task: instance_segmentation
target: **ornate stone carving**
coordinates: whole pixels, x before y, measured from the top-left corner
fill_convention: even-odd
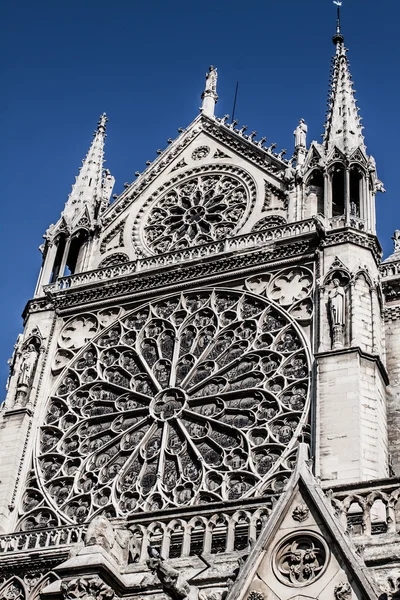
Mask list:
[[[27,402],[35,373],[39,355],[40,342],[38,340],[36,343],[29,341],[26,345],[22,347],[19,365],[19,373],[17,381],[16,399],[16,403],[22,406],[25,406]]]
[[[275,227],[281,226],[286,224],[286,219],[279,215],[270,215],[261,219],[253,226],[252,231],[258,231]]]
[[[262,592],[253,590],[253,591],[250,592],[247,597],[247,600],[263,600],[265,599],[265,595]]]
[[[84,541],[86,546],[99,545],[108,550],[112,548],[115,541],[115,532],[109,520],[103,516],[99,515],[91,521],[86,532]]]
[[[61,581],[61,590],[64,600],[70,600],[80,599],[83,600],[112,600],[115,594],[113,590],[101,580],[98,576],[96,576],[89,578],[82,577],[66,581]]]
[[[169,563],[169,561],[161,558],[155,550],[149,547],[149,551],[150,557],[147,562],[148,568],[156,574],[164,590],[175,600],[181,600],[185,599],[190,600],[197,600],[199,593],[198,589],[194,586],[189,585],[181,570],[174,569]]]
[[[352,589],[348,582],[341,582],[335,586],[334,591],[334,596],[336,600],[348,600],[351,598],[352,594]]]
[[[113,249],[120,248],[123,244],[123,236],[126,218],[117,223],[104,237],[100,245],[100,251],[102,254]]]
[[[113,253],[102,260],[100,264],[99,263],[98,268],[104,268],[127,262],[129,261],[129,258],[127,254],[123,253]]]
[[[196,161],[198,160],[202,160],[203,158],[207,157],[210,152],[210,148],[207,146],[201,146],[197,148],[192,152],[192,159]]]
[[[23,584],[19,579],[13,578],[10,582],[10,579],[0,590],[0,596],[1,600],[25,600],[26,596]]]
[[[219,149],[217,148],[213,155],[213,158],[216,159],[221,159],[231,158],[231,157]]]
[[[175,186],[154,203],[144,223],[143,238],[146,246],[152,253],[161,253],[223,239],[235,233],[243,223],[249,207],[249,191],[244,182],[234,176],[226,174],[210,174],[192,177]]]
[[[95,316],[90,314],[84,314],[69,320],[63,328],[60,334],[59,343],[61,347],[73,350],[78,349],[85,345],[98,331],[98,322]]]
[[[296,521],[301,523],[305,521],[308,518],[309,514],[309,510],[307,506],[302,504],[298,505],[293,509],[292,514],[292,518]]]
[[[279,489],[275,479],[281,471],[291,469],[286,457],[294,450],[297,438],[307,417],[309,398],[309,359],[304,340],[296,323],[284,311],[273,306],[269,301],[245,292],[205,289],[189,293],[173,295],[146,305],[118,318],[79,352],[61,376],[50,399],[41,433],[38,468],[48,502],[70,522],[83,522],[100,509],[105,516],[121,516],[136,511],[203,502],[237,499],[246,494]],[[215,468],[222,469],[222,482],[215,488],[211,480]]]
[[[320,537],[308,532],[301,534],[294,534],[284,540],[276,550],[273,564],[275,573],[279,580],[288,586],[297,587],[302,587],[310,584],[321,576],[327,564],[329,551],[327,545]]]

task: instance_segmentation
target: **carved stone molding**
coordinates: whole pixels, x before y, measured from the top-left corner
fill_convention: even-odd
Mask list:
[[[296,521],[300,523],[304,522],[308,517],[309,515],[309,510],[307,506],[303,504],[299,505],[298,505],[293,509],[292,514],[292,518]]]
[[[334,591],[334,596],[336,600],[348,600],[351,598],[352,594],[352,589],[348,582],[341,582],[335,586]]]
[[[116,593],[97,576],[86,578],[82,577],[61,582],[61,590],[64,600],[71,600],[80,599],[83,600],[112,600],[115,594]]]

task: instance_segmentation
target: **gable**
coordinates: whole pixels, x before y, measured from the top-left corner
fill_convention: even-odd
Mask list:
[[[228,595],[227,600],[291,600],[295,598],[314,598],[320,600],[350,600],[376,598],[375,590],[364,572],[365,567],[350,542],[336,522],[321,490],[300,457],[298,469],[287,491],[282,498],[249,556],[235,584]]]
[[[116,220],[126,222],[121,242],[112,247],[117,251],[123,239],[130,259],[181,249],[177,244],[178,238],[183,247],[204,244],[251,231],[260,218],[275,212],[285,223],[287,218],[286,185],[284,175],[287,163],[269,150],[263,149],[261,143],[254,141],[254,135],[247,136],[226,126],[222,120],[215,120],[199,117],[138,177],[137,181],[130,185],[103,215],[100,245],[102,253],[112,238]],[[198,188],[194,193],[193,204],[200,203],[202,215],[193,215],[193,223],[188,227],[190,198],[183,203],[174,191],[185,182],[198,184]],[[174,228],[180,232],[175,235],[171,222],[179,221],[180,216],[182,221]],[[226,190],[235,189],[235,196],[227,197]],[[266,203],[266,189],[273,202]],[[214,192],[215,202],[210,196]],[[209,208],[212,214],[206,215]],[[196,224],[202,218],[202,224]]]

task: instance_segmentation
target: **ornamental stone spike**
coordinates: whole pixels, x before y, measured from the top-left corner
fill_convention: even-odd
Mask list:
[[[344,45],[344,37],[341,32],[340,15],[340,3],[335,2],[338,6],[338,15],[336,32],[332,39],[336,47],[336,52],[333,58],[329,90],[327,118],[324,126],[323,143],[327,153],[335,146],[347,155],[352,154],[357,148],[361,148],[365,153],[366,149],[362,132],[361,119],[358,113],[352,79],[349,68],[349,64],[347,56],[347,50]]]
[[[202,101],[201,112],[205,115],[209,117],[214,118],[215,106],[218,100],[217,89],[217,77],[218,77],[216,68],[210,65],[208,73],[206,73],[206,82],[205,89],[201,96]]]
[[[104,145],[106,134],[106,125],[108,118],[104,112],[100,117],[93,141],[79,171],[64,209],[62,215],[68,223],[73,224],[75,218],[79,217],[86,207],[93,220],[99,207],[104,211],[104,207],[108,206],[112,190],[114,179],[107,170],[104,174]]]

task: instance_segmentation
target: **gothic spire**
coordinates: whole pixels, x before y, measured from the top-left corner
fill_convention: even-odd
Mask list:
[[[203,114],[209,117],[214,117],[215,106],[218,100],[218,97],[216,89],[217,85],[217,71],[214,66],[210,66],[207,74],[206,75],[206,82],[205,89],[201,95],[202,103],[201,110]]]
[[[100,116],[97,128],[94,133],[94,138],[86,157],[82,162],[82,166],[77,177],[64,209],[62,215],[68,223],[71,223],[87,209],[91,218],[94,218],[104,205],[108,203],[112,188],[106,181],[112,179],[108,171],[104,172],[104,145],[106,134],[106,124],[108,120],[105,113]],[[105,192],[109,197],[105,198]]]
[[[364,137],[362,133],[363,128],[356,104],[355,94],[347,56],[347,50],[344,45],[344,37],[341,31],[340,10],[341,2],[334,2],[338,7],[337,26],[333,41],[336,47],[336,52],[332,60],[332,65],[326,122],[325,121],[324,145],[327,153],[336,145],[344,154],[351,154],[356,148],[360,147],[365,151]]]

